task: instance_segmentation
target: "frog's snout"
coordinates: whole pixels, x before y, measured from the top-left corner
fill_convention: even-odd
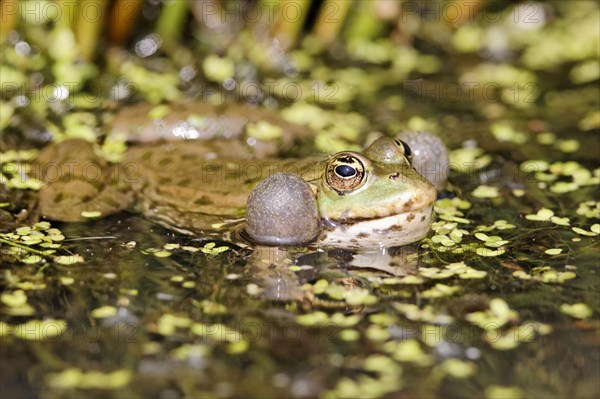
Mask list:
[[[298,176],[284,173],[277,173],[261,181],[254,189],[248,199],[247,206],[246,229],[249,236],[258,243],[269,245],[296,245],[305,244],[315,239],[321,231],[320,219],[315,196],[309,185]]]

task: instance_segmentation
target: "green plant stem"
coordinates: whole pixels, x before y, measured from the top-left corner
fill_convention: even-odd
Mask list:
[[[346,17],[353,2],[346,0],[325,0],[321,7],[314,26],[314,33],[318,36],[319,40],[326,45],[332,44],[337,38],[346,20]]]
[[[98,46],[98,38],[104,23],[105,16],[108,8],[108,0],[83,0],[79,6],[79,14],[75,34],[81,56],[88,60],[92,58],[95,53]]]
[[[188,2],[183,0],[171,0],[165,2],[163,9],[159,17],[156,28],[156,32],[160,35],[163,40],[165,46],[169,46],[177,42],[181,36],[185,19],[189,11]]]
[[[16,247],[26,251],[27,252],[33,253],[42,256],[54,258],[54,255],[46,253],[42,251],[31,248],[25,245],[14,242],[10,240],[7,240],[3,238],[0,238],[0,243],[4,243],[10,246]]]

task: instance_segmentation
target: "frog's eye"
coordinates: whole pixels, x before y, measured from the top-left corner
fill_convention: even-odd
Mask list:
[[[409,145],[405,142],[401,140],[395,138],[394,142],[398,145],[409,162],[410,163],[412,163],[412,151]]]
[[[365,167],[359,158],[351,154],[343,153],[334,157],[329,163],[327,167],[325,177],[327,185],[339,193],[344,194],[355,190],[363,185],[366,179],[365,172]]]

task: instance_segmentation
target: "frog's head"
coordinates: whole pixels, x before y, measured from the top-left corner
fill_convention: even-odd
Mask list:
[[[319,187],[317,198],[319,213],[325,225],[321,238],[323,245],[358,247],[398,246],[419,240],[426,235],[430,227],[434,202],[437,195],[435,187],[426,179],[416,172],[411,163],[411,150],[404,142],[386,137],[381,137],[374,142],[362,153],[346,151],[333,155],[326,165]]]

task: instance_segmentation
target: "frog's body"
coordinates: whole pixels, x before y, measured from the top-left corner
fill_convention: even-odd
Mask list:
[[[228,157],[212,158],[212,153],[206,153],[206,143],[196,142],[173,142],[133,147],[128,151],[122,163],[130,170],[131,186],[138,197],[136,209],[145,215],[179,231],[190,234],[213,229],[215,224],[244,219],[247,199],[254,187],[262,180],[276,173],[283,172],[293,173],[308,181],[318,180],[320,167],[327,158],[321,157],[282,160],[273,158],[260,160],[236,159],[233,154]]]
[[[308,184],[316,200],[322,231],[318,237],[319,243],[327,246],[364,247],[401,245],[421,239],[429,229],[436,192],[434,186],[414,170],[407,157],[405,145],[396,139],[380,138],[362,153],[344,152],[333,155],[284,160],[274,158],[258,159],[256,152],[248,151],[244,143],[238,149],[235,141],[218,138],[209,142],[199,140],[165,141],[132,145],[118,165],[109,164],[96,154],[92,145],[81,140],[69,140],[49,147],[43,151],[38,160],[42,166],[54,165],[57,171],[52,173],[48,167],[41,167],[42,177],[48,184],[40,192],[40,205],[42,216],[59,221],[80,221],[94,211],[107,215],[129,208],[180,232],[194,234],[217,230],[224,224],[243,220],[249,195],[258,183],[268,177],[282,172],[298,176]],[[269,224],[273,220],[257,220],[258,225]],[[270,203],[261,202],[257,206],[271,207]],[[278,123],[272,117],[270,123]]]

